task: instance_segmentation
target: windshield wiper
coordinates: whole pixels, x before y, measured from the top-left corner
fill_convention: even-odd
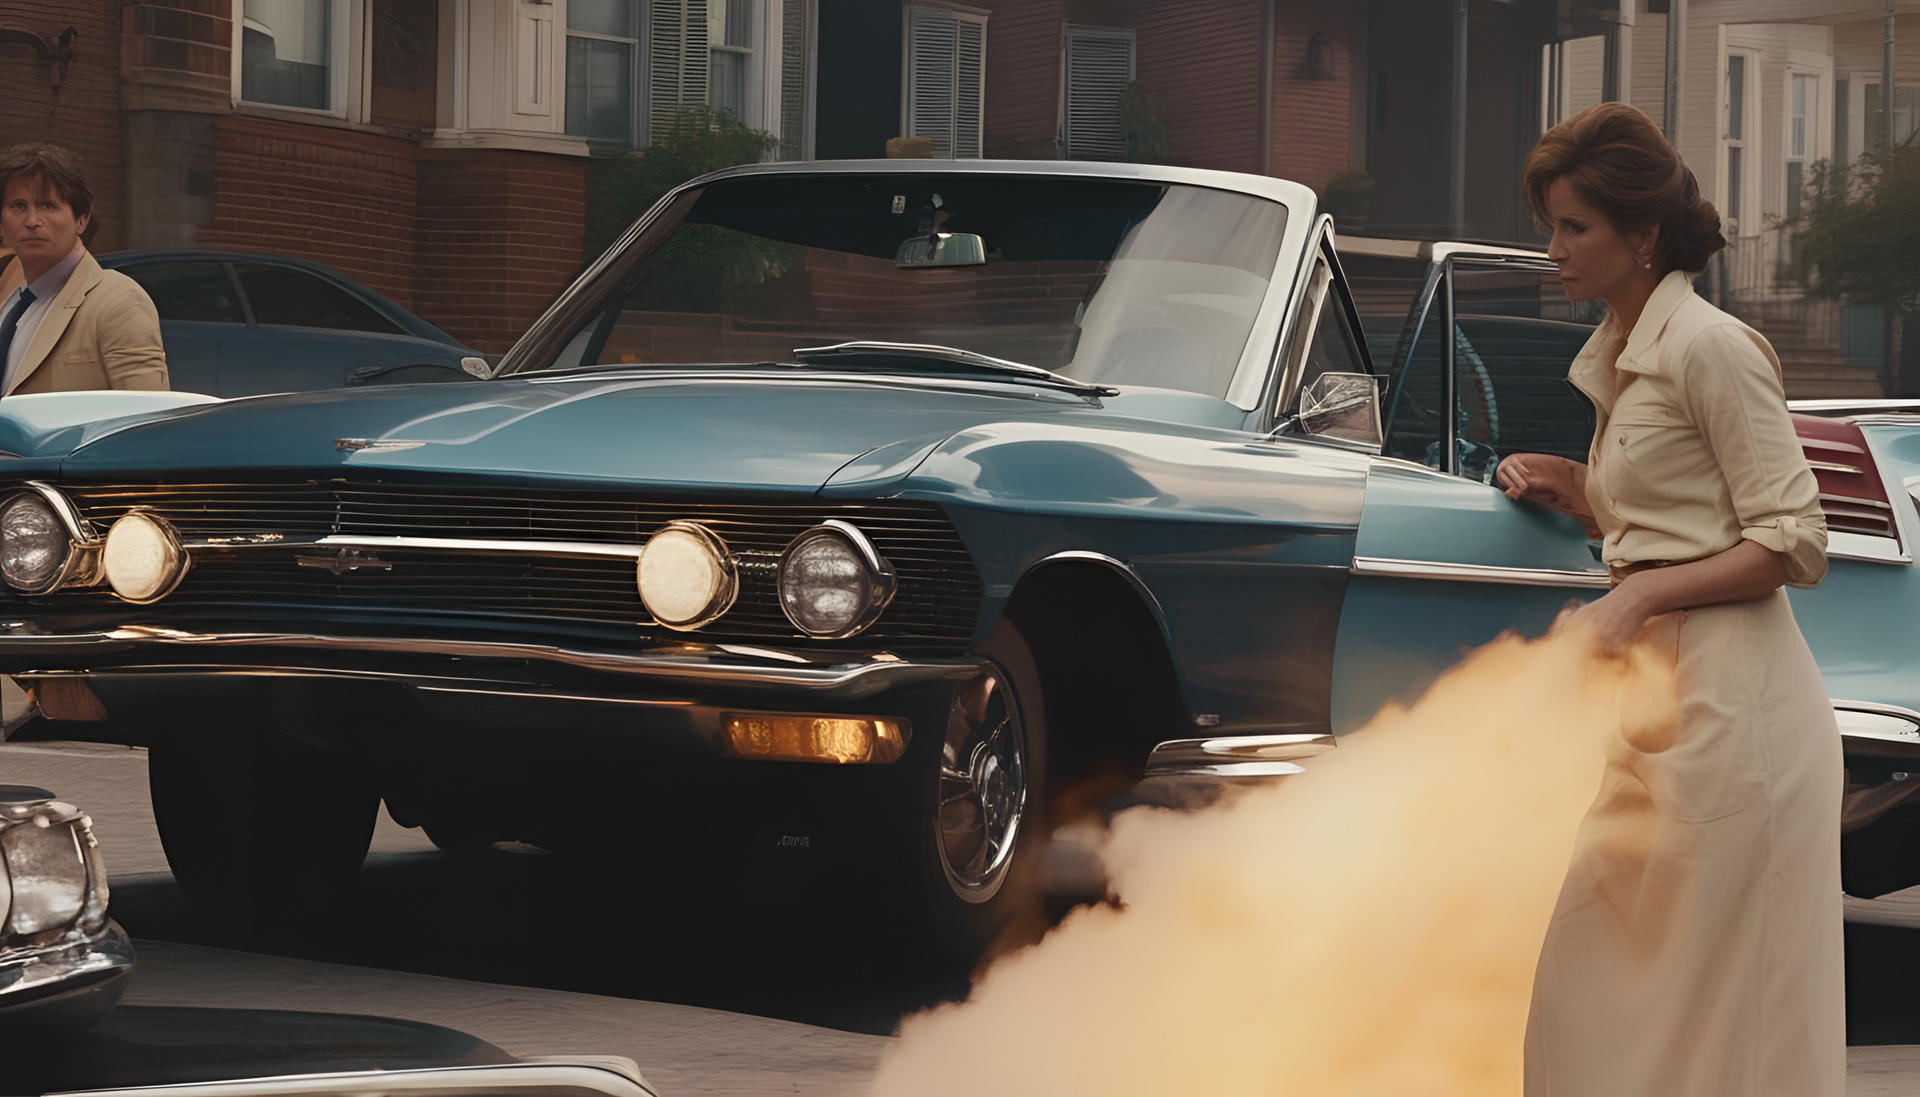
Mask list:
[[[793,349],[794,360],[804,364],[841,362],[854,363],[860,360],[892,361],[920,359],[1009,375],[1086,396],[1111,396],[1119,394],[1120,389],[1078,381],[1043,368],[941,345],[901,343],[878,341],[855,341],[828,346]]]

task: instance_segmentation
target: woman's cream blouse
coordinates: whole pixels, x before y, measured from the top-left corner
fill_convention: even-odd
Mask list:
[[[1695,294],[1687,274],[1673,271],[1662,280],[1625,341],[1612,314],[1603,321],[1573,363],[1569,377],[1596,405],[1596,431],[1590,452],[1587,495],[1603,535],[1603,560],[1611,567],[1643,562],[1685,562],[1715,555],[1748,538],[1785,556],[1792,586],[1814,587],[1826,572],[1826,527],[1815,478],[1804,457],[1785,403],[1780,363],[1764,337]]]

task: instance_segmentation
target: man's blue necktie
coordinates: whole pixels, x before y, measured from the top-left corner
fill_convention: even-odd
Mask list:
[[[0,324],[0,384],[5,382],[11,349],[21,319],[27,308],[36,298],[29,288],[23,286],[20,290],[16,304],[7,314]]]

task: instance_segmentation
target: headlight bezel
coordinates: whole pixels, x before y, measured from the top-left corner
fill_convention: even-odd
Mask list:
[[[723,538],[702,523],[677,518],[665,523],[650,535],[635,563],[635,589],[648,613],[659,626],[675,631],[690,632],[703,628],[725,614],[734,605],[739,589],[739,571],[731,550]],[[664,537],[671,535],[687,535],[702,546],[716,572],[716,581],[701,609],[691,616],[670,620],[663,616],[648,599],[645,580],[648,551]]]
[[[44,595],[67,587],[91,585],[98,580],[99,550],[102,542],[92,526],[62,493],[47,483],[28,481],[0,496],[0,516],[15,505],[25,502],[35,503],[51,513],[67,538],[66,553],[60,565],[54,569],[49,579],[39,584],[15,584],[11,578],[0,572],[0,583],[15,594],[27,596]]]
[[[147,605],[163,599],[173,592],[191,569],[191,558],[173,525],[150,507],[135,506],[117,518],[101,540],[98,555],[101,576],[117,598],[130,604]],[[130,522],[144,524],[151,527],[158,536],[161,554],[161,581],[147,594],[131,594],[121,588],[107,565],[111,544],[116,533],[122,529],[133,530]]]
[[[860,634],[876,622],[897,593],[897,576],[891,565],[860,529],[850,523],[837,519],[828,519],[798,535],[781,554],[776,570],[776,596],[783,614],[796,629],[813,639],[846,639]],[[833,538],[847,545],[866,570],[867,595],[859,611],[846,624],[833,629],[817,629],[803,622],[793,609],[788,596],[790,563],[800,550],[821,538]]]

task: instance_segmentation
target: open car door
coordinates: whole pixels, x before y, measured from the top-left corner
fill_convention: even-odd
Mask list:
[[[1335,652],[1332,725],[1337,733],[1359,727],[1389,698],[1409,703],[1466,651],[1512,628],[1539,636],[1568,605],[1591,600],[1608,590],[1607,574],[1581,523],[1542,507],[1508,500],[1494,479],[1499,462],[1517,452],[1543,452],[1585,462],[1594,424],[1591,405],[1566,379],[1569,365],[1599,320],[1599,306],[1567,299],[1554,266],[1535,253],[1473,245],[1435,244],[1429,273],[1393,355],[1382,455],[1372,465]]]

